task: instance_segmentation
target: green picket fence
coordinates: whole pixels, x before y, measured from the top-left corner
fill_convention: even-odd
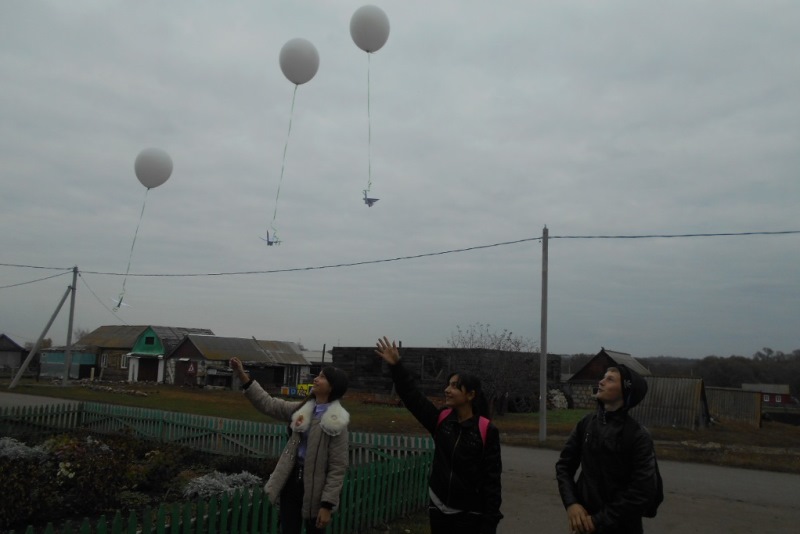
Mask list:
[[[26,407],[0,408],[0,435],[42,434],[79,428],[106,434],[127,432],[139,438],[180,444],[216,454],[276,457],[286,443],[285,426],[94,403],[74,403]],[[350,432],[351,465],[345,478],[339,507],[328,530],[332,534],[349,534],[379,525],[425,506],[428,501],[427,480],[433,453],[433,443],[430,438]],[[205,502],[201,500],[123,514],[119,512],[109,521],[102,517],[94,525],[87,519],[79,525],[65,524],[57,531],[49,524],[44,534],[94,533],[98,534],[199,533],[277,533],[277,513],[259,488],[251,492],[238,493]],[[24,534],[35,534],[33,527],[27,527]]]
[[[200,500],[161,506],[155,510],[147,508],[140,512],[118,513],[109,521],[104,516],[93,523],[88,518],[79,524],[66,523],[57,530],[49,523],[43,531],[44,534],[188,534],[236,534],[255,533],[270,534],[278,532],[278,513],[259,487],[251,492],[236,492],[232,495],[223,495],[208,501]],[[330,534],[350,534],[364,531],[424,506],[428,501],[427,488],[425,483],[432,459],[432,454],[427,453],[400,459],[394,459],[351,468],[346,475],[340,504],[328,529]],[[36,534],[34,527],[29,526],[23,533]]]

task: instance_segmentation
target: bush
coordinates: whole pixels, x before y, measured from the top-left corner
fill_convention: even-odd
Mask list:
[[[232,493],[237,490],[247,490],[263,485],[262,479],[250,473],[246,472],[235,474],[225,474],[215,471],[215,472],[193,479],[186,486],[183,492],[183,496],[187,498],[199,498],[206,499],[224,493]]]
[[[277,460],[236,457],[220,457],[172,444],[156,444],[124,435],[98,437],[79,431],[51,437],[34,447],[12,438],[0,438],[0,478],[3,490],[0,502],[0,533],[11,529],[23,531],[28,524],[37,526],[90,516],[96,518],[102,514],[140,509],[174,500],[185,501],[185,496],[204,497],[238,489],[249,489],[260,486],[273,470]]]

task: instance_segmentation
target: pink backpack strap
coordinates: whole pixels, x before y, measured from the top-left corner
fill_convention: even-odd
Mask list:
[[[490,422],[488,418],[481,416],[479,418],[479,428],[481,436],[484,446],[485,446],[487,438],[488,429]]]
[[[439,412],[438,420],[437,423],[437,427],[440,426],[444,419],[452,413],[452,408],[447,408]]]

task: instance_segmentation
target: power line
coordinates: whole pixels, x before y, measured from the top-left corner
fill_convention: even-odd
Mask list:
[[[342,268],[409,260],[464,252],[536,241],[541,241],[542,237],[531,237],[522,239],[436,252],[382,259],[304,267],[266,270],[219,272],[195,273],[166,273],[132,274],[114,272],[94,271],[81,271],[81,273],[105,276],[158,277],[198,277],[270,274]],[[549,236],[549,239],[642,239],[665,238],[702,238],[744,236],[765,235],[779,235],[800,234],[800,230],[786,230],[782,231],[756,231],[732,233],[657,234],[625,235],[579,235]],[[63,268],[1,263],[0,266],[58,270]]]
[[[98,296],[92,289],[85,280],[83,276],[79,273],[80,280],[86,287],[98,302],[112,315],[121,322],[126,325],[129,324],[111,310]]]
[[[71,269],[67,271],[53,275],[33,280],[19,283],[2,286],[0,286],[0,289],[4,289],[16,287],[34,283],[54,278],[70,273]]]
[[[635,235],[593,235],[561,236],[550,236],[549,239],[634,239],[657,238],[681,238],[704,237],[719,237],[740,236],[763,235],[777,235],[800,234],[800,230],[788,230],[786,231],[746,232],[730,233],[706,233],[684,234],[657,234]]]

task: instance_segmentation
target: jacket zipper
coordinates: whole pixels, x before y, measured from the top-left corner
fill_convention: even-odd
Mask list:
[[[453,475],[453,462],[455,457],[455,453],[461,437],[462,430],[459,424],[459,431],[457,439],[453,447],[451,455],[451,460],[450,465],[451,465],[449,474],[447,502],[450,502],[451,495],[451,491]]]

